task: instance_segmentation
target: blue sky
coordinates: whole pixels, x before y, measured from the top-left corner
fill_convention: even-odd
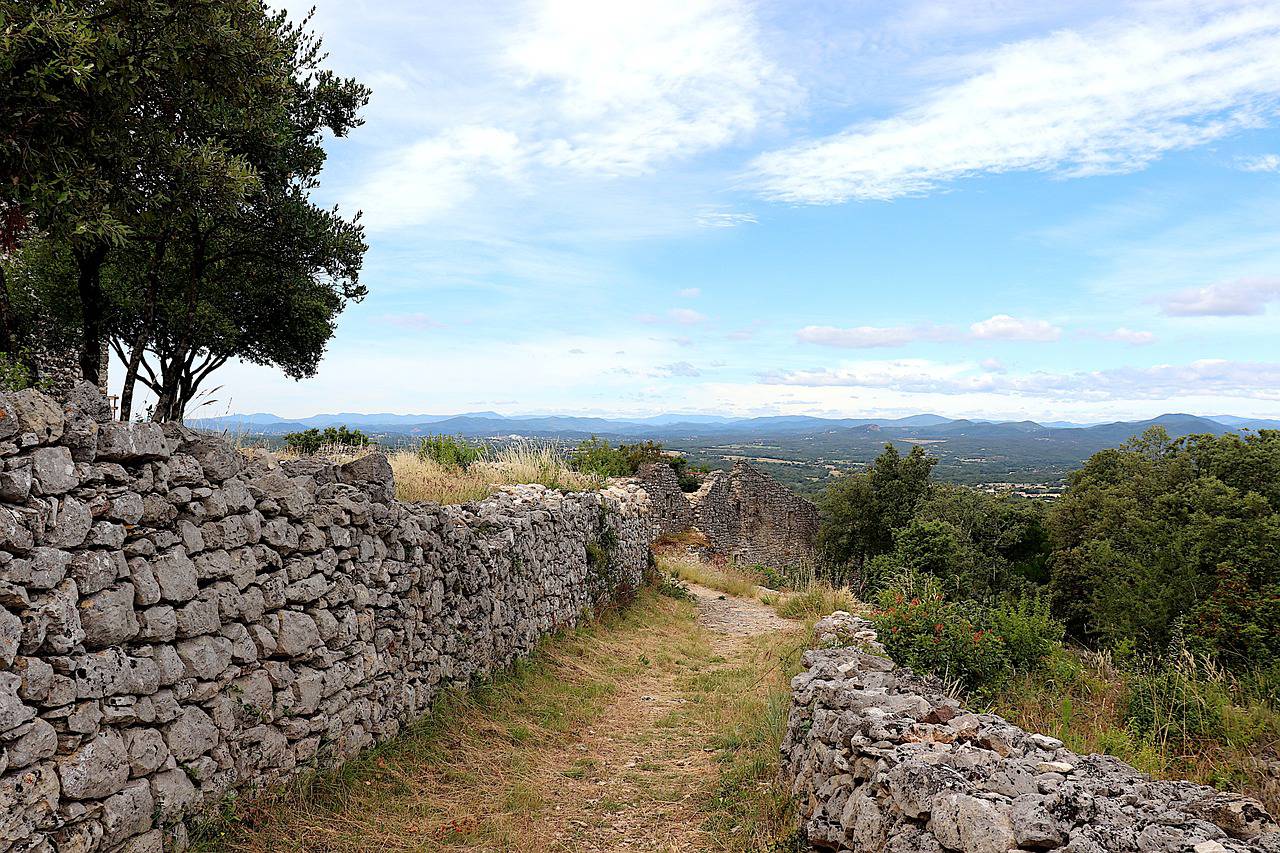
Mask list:
[[[365,81],[374,91],[365,126],[332,145],[319,199],[364,212],[370,244],[363,277],[371,295],[348,309],[317,377],[295,383],[268,369],[234,365],[223,370],[216,411],[270,411],[287,417],[334,411],[650,414],[669,411],[733,414],[903,415],[928,410],[950,416],[1098,420],[1184,411],[1280,417],[1280,3],[778,2],[730,0],[455,2],[315,0],[332,68]]]

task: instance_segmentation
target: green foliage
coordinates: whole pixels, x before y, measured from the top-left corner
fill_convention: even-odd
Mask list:
[[[318,38],[256,0],[212,0],[175,7],[165,0],[58,0],[48,3],[0,0],[0,166],[0,247],[17,244],[42,316],[58,321],[82,347],[81,368],[95,379],[101,341],[109,339],[126,366],[121,415],[128,417],[135,382],[156,392],[155,419],[180,419],[211,373],[232,358],[278,367],[293,379],[313,374],[344,304],[365,294],[357,279],[365,248],[362,225],[310,201],[325,159],[324,142],[356,127],[369,90],[320,68],[324,57]],[[6,335],[23,327],[22,318],[1,304]],[[60,274],[45,261],[65,258],[73,274]],[[32,243],[55,247],[32,253]]]
[[[326,446],[351,447],[362,447],[375,443],[368,436],[358,429],[350,429],[344,425],[336,427],[328,427],[323,430],[316,428],[286,434],[283,438],[286,446],[292,451],[302,455],[313,455]]]
[[[615,447],[604,439],[594,437],[582,441],[569,455],[569,464],[575,470],[604,478],[613,477],[624,477],[633,475],[644,465],[650,463],[668,464],[676,472],[682,491],[695,491],[700,483],[693,471],[707,471],[706,466],[689,467],[686,457],[667,453],[661,443],[650,441],[633,444],[620,444]]]
[[[897,578],[877,595],[879,608],[871,615],[881,641],[895,661],[923,672],[932,672],[971,691],[989,695],[1016,674],[1035,672],[1050,663],[1060,651],[1064,627],[1052,618],[1047,597],[1035,596],[1006,600],[990,608],[974,601],[953,601],[944,596],[939,579],[924,574],[910,574]]]
[[[1217,659],[1237,671],[1268,669],[1280,661],[1280,512],[1280,432],[1264,430],[1250,435],[1192,436],[1174,441],[1158,427],[1121,447],[1096,454],[1069,480],[1069,490],[1053,509],[1049,521],[1054,547],[1051,580],[1056,609],[1075,637],[1109,646],[1130,644],[1141,653],[1158,653],[1179,644]]]
[[[32,376],[30,368],[21,357],[11,357],[9,353],[0,352],[0,391],[9,392],[17,391],[32,387]]]
[[[1029,594],[1017,599],[1007,599],[986,611],[985,623],[991,631],[1003,639],[1012,666],[1016,672],[1032,672],[1038,669],[1061,648],[1065,627],[1052,616],[1050,599],[1046,595]]]
[[[660,577],[656,586],[659,594],[681,601],[692,602],[697,599],[687,585],[682,581],[677,573],[671,572]]]
[[[970,691],[998,688],[1012,672],[1012,665],[1006,645],[1000,635],[982,628],[976,606],[947,601],[935,587],[909,599],[903,592],[885,590],[879,597],[879,608],[871,616],[880,641],[895,661],[923,673],[934,673],[948,683],[955,683]]]
[[[421,439],[417,451],[419,458],[433,461],[448,468],[466,469],[485,456],[487,449],[483,444],[471,443],[464,438],[444,435],[433,435]]]
[[[904,459],[893,444],[889,443],[868,471],[849,475],[832,482],[818,502],[823,517],[817,544],[834,580],[857,579],[863,564],[868,560],[893,548],[895,531],[907,523],[928,491],[930,471],[937,462],[916,445]]]

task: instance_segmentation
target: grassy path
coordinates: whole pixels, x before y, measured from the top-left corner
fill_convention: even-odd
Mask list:
[[[490,685],[446,696],[436,713],[398,739],[287,794],[240,804],[202,840],[203,849],[255,851],[520,851],[524,853],[599,851],[767,850],[791,828],[786,797],[776,784],[777,749],[789,697],[787,686],[806,638],[801,623],[783,620],[762,603],[694,586],[695,602],[679,601],[645,591],[633,605],[589,628],[554,638],[510,675]]]

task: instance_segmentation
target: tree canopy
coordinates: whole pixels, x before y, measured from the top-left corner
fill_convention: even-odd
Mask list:
[[[6,266],[21,270],[45,313],[83,331],[81,365],[86,378],[97,378],[99,343],[109,337],[127,367],[123,407],[128,411],[135,379],[157,394],[156,419],[180,418],[209,374],[232,357],[277,366],[294,378],[313,373],[345,302],[365,295],[357,280],[365,245],[359,222],[309,201],[323,164],[325,135],[342,136],[357,124],[369,90],[320,68],[324,57],[318,37],[256,0],[197,0],[182,4],[145,0],[0,0],[0,108],[16,120],[0,132],[0,204],[5,242],[19,253]]]

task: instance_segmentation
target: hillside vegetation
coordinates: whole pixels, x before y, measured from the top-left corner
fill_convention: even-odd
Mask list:
[[[1117,448],[1097,453],[1068,478],[1067,492],[1056,504],[996,496],[932,480],[934,461],[920,447],[903,456],[891,444],[867,471],[836,480],[822,496],[823,526],[819,537],[827,574],[878,605],[872,617],[890,654],[904,664],[937,673],[974,702],[989,704],[1026,728],[1057,734],[1076,748],[1114,753],[1155,774],[1245,788],[1280,807],[1280,793],[1265,769],[1280,739],[1280,443],[1280,431],[1171,438],[1157,427]]]

